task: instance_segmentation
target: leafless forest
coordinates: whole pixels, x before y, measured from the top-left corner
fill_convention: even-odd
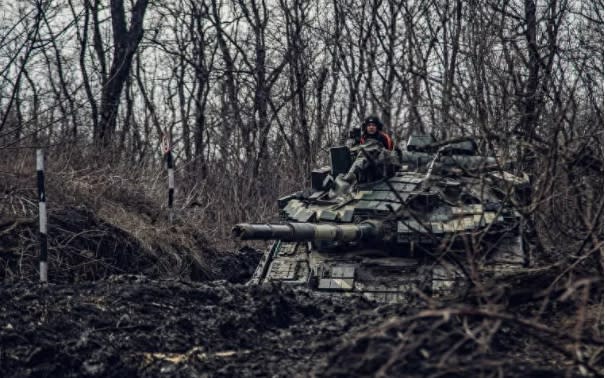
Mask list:
[[[489,375],[508,370],[488,359],[475,360],[489,349],[493,335],[509,326],[512,339],[527,332],[541,349],[552,351],[559,374],[603,375],[603,107],[604,29],[602,0],[165,0],[32,0],[0,1],[0,257],[4,282],[35,281],[36,255],[35,148],[45,148],[50,218],[49,260],[57,278],[70,282],[125,272],[111,266],[129,264],[128,274],[144,271],[158,277],[187,275],[195,280],[222,278],[217,269],[204,260],[204,254],[236,247],[228,238],[232,224],[242,221],[269,221],[277,215],[276,198],[309,185],[311,168],[326,164],[328,146],[342,144],[350,128],[359,127],[366,115],[377,114],[397,143],[404,143],[411,134],[432,133],[439,139],[473,135],[482,151],[515,163],[513,169],[531,176],[532,203],[518,208],[530,229],[533,266],[513,284],[511,296],[484,288],[474,295],[473,307],[438,307],[363,330],[327,360],[317,375],[347,374],[335,367],[351,364],[344,356],[357,356],[359,344],[374,345],[376,332],[390,336],[392,329],[439,330],[455,351],[458,340],[476,340],[476,347],[468,354],[477,366],[448,364],[453,353],[431,344],[441,368],[453,374]],[[403,361],[422,345],[403,342],[400,334],[385,352],[392,358],[367,374],[397,375],[406,371]],[[175,225],[166,222],[166,170],[160,144],[170,140],[176,166]],[[152,251],[151,257],[103,260],[98,247],[112,245],[114,239],[129,251]],[[13,367],[1,357],[0,369],[14,373]],[[448,323],[449,316],[460,318],[460,328]],[[518,285],[535,293],[531,301]]]
[[[441,138],[464,135],[476,136],[484,147],[505,158],[514,157],[534,177],[535,197],[531,210],[541,209],[536,221],[557,233],[543,234],[543,244],[559,245],[558,237],[570,236],[573,241],[600,228],[601,194],[603,103],[603,3],[566,1],[295,1],[291,2],[199,1],[86,1],[23,2],[2,4],[0,52],[2,67],[0,102],[0,150],[12,159],[28,154],[27,146],[46,146],[51,154],[73,154],[122,164],[150,174],[161,171],[160,140],[165,132],[173,142],[179,174],[179,204],[184,208],[196,204],[204,208],[204,217],[222,226],[235,220],[253,216],[296,183],[307,181],[309,169],[325,159],[325,147],[341,142],[347,131],[371,112],[380,116],[397,141],[404,141],[413,132],[432,132]]]

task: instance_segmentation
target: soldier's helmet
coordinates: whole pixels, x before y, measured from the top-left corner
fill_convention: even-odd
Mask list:
[[[368,125],[371,124],[375,124],[378,130],[380,131],[383,129],[383,125],[382,121],[378,117],[374,115],[370,115],[365,119],[363,124],[362,127],[362,131],[365,132]]]

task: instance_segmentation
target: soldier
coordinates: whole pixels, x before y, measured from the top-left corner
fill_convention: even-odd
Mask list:
[[[385,148],[389,150],[393,150],[394,146],[393,140],[390,136],[382,131],[383,125],[381,121],[377,116],[371,115],[365,119],[362,128],[363,133],[360,139],[360,144],[364,144],[368,139],[372,138],[377,140],[381,142]]]

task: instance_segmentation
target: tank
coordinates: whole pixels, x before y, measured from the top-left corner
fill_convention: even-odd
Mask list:
[[[330,165],[311,171],[311,188],[279,198],[278,202],[280,222],[271,223],[239,223],[233,229],[234,237],[244,240],[272,240],[272,245],[264,254],[249,284],[262,284],[270,281],[307,287],[321,295],[336,296],[361,295],[380,302],[408,302],[423,296],[448,296],[465,289],[479,276],[503,274],[521,268],[530,262],[523,241],[523,221],[516,208],[528,203],[530,190],[528,175],[516,175],[508,171],[510,164],[500,164],[495,157],[477,155],[477,145],[472,139],[464,138],[438,142],[432,135],[413,135],[404,147],[389,151],[372,138],[362,145],[334,147],[330,149]]]

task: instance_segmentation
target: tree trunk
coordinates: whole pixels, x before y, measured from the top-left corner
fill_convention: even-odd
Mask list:
[[[108,77],[104,80],[101,100],[100,123],[99,133],[96,137],[96,142],[108,147],[112,141],[116,126],[121,94],[129,73],[132,64],[132,60],[143,35],[143,20],[149,0],[137,0],[132,9],[130,27],[127,27],[123,0],[111,0],[111,6],[112,24],[114,41],[112,62]]]

